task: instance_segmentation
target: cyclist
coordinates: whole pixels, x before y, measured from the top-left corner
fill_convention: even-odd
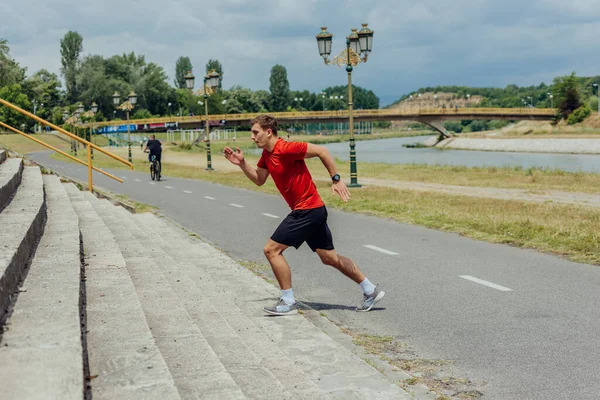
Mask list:
[[[157,141],[155,135],[150,135],[150,139],[147,143],[145,148],[144,151],[149,153],[148,160],[151,163],[153,154],[156,158],[156,160],[162,168],[161,161],[161,156],[162,150],[161,143],[158,139]]]

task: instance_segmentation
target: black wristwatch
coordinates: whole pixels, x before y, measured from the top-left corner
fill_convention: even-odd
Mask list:
[[[333,183],[337,183],[338,182],[342,179],[341,178],[339,174],[336,174],[331,177]]]

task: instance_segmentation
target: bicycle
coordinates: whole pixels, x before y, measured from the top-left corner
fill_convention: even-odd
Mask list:
[[[153,180],[160,181],[161,175],[161,166],[160,162],[156,159],[156,155],[152,155],[151,157],[150,166],[150,171],[151,179]]]

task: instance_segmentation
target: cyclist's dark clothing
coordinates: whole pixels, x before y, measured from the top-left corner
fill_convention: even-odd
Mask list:
[[[162,150],[160,141],[155,139],[150,139],[152,140],[148,140],[147,145],[146,145],[149,151],[149,153],[148,160],[151,161],[152,154],[156,156],[157,161],[161,162],[161,156]]]

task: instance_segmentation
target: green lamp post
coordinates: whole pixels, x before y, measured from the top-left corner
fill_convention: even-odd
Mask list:
[[[323,58],[326,65],[335,65],[340,66],[345,65],[348,77],[348,99],[349,121],[350,151],[350,182],[349,187],[362,187],[358,184],[357,177],[357,172],[356,155],[354,133],[352,80],[351,75],[354,67],[361,62],[366,62],[371,51],[374,31],[368,28],[368,24],[362,24],[362,30],[352,29],[350,34],[346,39],[346,49],[330,61],[331,48],[333,35],[326,30],[326,27],[322,27],[320,33],[316,35],[319,53]]]

